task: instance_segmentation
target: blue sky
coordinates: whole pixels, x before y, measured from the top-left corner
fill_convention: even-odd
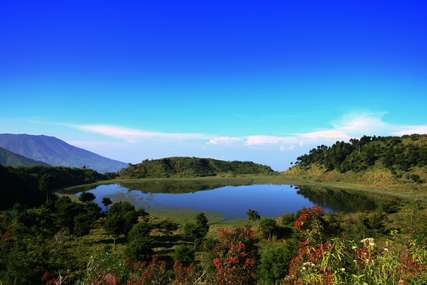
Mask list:
[[[132,162],[171,155],[196,155],[230,159],[244,159],[267,163],[277,169],[285,169],[294,158],[315,145],[367,134],[388,135],[427,131],[427,4],[423,1],[148,1],[75,1],[3,1],[0,13],[0,95],[1,101],[0,132],[43,134],[54,135],[74,144],[113,158]]]

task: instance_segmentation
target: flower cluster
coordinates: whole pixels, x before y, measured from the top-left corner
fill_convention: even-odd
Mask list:
[[[197,278],[198,276],[196,271],[193,267],[192,265],[187,266],[183,264],[180,262],[175,262],[173,268],[174,276],[175,276],[174,280],[172,284],[177,285],[194,284],[194,282]]]
[[[375,242],[374,238],[365,238],[360,241],[363,245],[364,247],[372,249],[376,246]]]
[[[305,208],[301,210],[299,215],[297,219],[295,220],[294,224],[294,228],[298,230],[298,231],[302,231],[305,227],[305,226],[309,221],[315,217],[319,217],[323,215],[323,210],[319,207],[315,207],[313,208]]]
[[[250,284],[255,281],[256,255],[257,253],[255,245],[256,241],[254,233],[248,228],[238,228],[234,229],[224,229],[219,232],[220,241],[215,250],[217,257],[214,258],[212,262],[215,268],[214,278],[217,284],[231,284]]]
[[[134,275],[134,277],[127,281],[127,285],[139,285],[160,284],[164,284],[170,281],[169,276],[165,273],[167,272],[166,263],[155,257],[149,262],[141,262],[132,264],[132,266],[136,272]]]

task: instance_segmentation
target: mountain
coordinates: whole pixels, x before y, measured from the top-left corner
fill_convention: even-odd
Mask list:
[[[127,166],[125,163],[106,158],[94,153],[71,145],[57,138],[42,135],[12,134],[0,134],[0,147],[12,152],[28,158],[46,163],[53,166],[78,167],[76,168],[87,167],[103,173],[108,172],[116,172]]]
[[[285,172],[284,175],[302,178],[313,178],[319,181],[335,181],[368,184],[387,185],[405,183],[423,184],[427,182],[427,135],[407,135],[400,137],[373,137],[365,136],[360,139],[353,139],[348,142],[338,142],[329,147],[323,145],[311,150],[309,153],[299,157],[294,167]]]
[[[221,175],[225,175],[229,174],[233,175],[246,174],[261,174],[268,175],[276,173],[269,167],[252,162],[226,161],[205,158],[187,157],[173,157],[155,160],[146,160],[139,164],[131,165],[127,168],[121,171],[120,176],[136,178],[145,178],[186,177],[197,177]]]
[[[14,153],[2,148],[0,148],[0,165],[4,166],[19,167],[23,167],[44,166],[48,166],[48,165],[42,162],[33,160],[20,155]]]

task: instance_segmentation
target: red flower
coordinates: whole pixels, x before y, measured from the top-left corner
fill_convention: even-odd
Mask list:
[[[222,263],[220,258],[215,258],[213,261],[214,266],[218,269],[219,268],[222,266]]]

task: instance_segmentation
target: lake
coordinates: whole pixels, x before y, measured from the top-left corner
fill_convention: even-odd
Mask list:
[[[247,209],[257,210],[261,216],[276,217],[286,213],[293,213],[301,209],[318,205],[328,212],[341,211],[347,212],[365,210],[371,210],[379,206],[376,200],[352,191],[324,189],[326,188],[300,187],[283,184],[265,184],[230,186],[222,186],[211,189],[205,189],[201,188],[193,192],[170,193],[171,190],[157,190],[168,193],[153,192],[149,185],[138,187],[131,185],[111,184],[107,185],[100,185],[88,190],[96,196],[96,203],[105,210],[101,200],[105,197],[110,197],[113,202],[128,201],[137,208],[152,211],[163,209],[182,211],[206,212],[219,214],[225,219],[246,218]],[[81,192],[74,194],[78,196]]]

